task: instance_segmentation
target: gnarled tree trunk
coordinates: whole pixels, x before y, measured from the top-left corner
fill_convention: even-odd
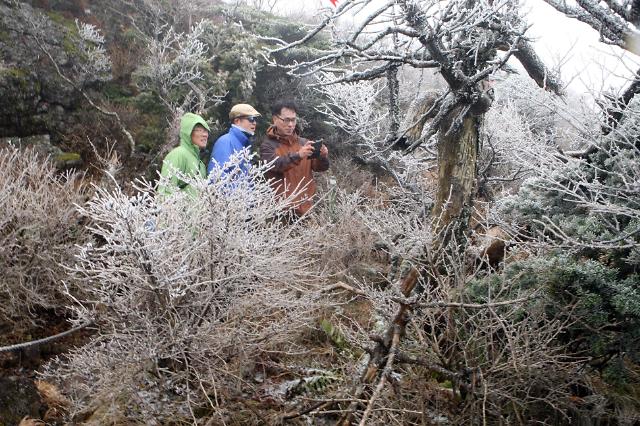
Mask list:
[[[456,130],[446,133],[450,126],[451,120],[446,120],[442,129],[438,143],[438,186],[434,208],[432,214],[437,224],[437,229],[441,229],[449,225],[453,220],[459,220],[463,226],[469,218],[466,212],[470,210],[477,172],[478,138],[478,122],[480,118],[468,113]],[[458,112],[454,110],[450,117],[455,117]]]

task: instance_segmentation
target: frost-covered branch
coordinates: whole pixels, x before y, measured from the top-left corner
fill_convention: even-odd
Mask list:
[[[600,40],[605,43],[618,46],[635,54],[640,54],[640,34],[638,30],[637,7],[634,3],[619,4],[617,0],[612,0],[608,2],[598,2],[591,0],[578,0],[576,6],[557,0],[544,0],[550,5],[560,12],[571,18],[576,19],[590,26],[600,34]]]
[[[86,186],[80,183],[81,174],[70,173],[60,176],[51,160],[40,156],[32,150],[20,151],[12,146],[0,150],[0,269],[4,272],[0,285],[0,296],[4,301],[0,311],[0,320],[13,324],[23,321],[37,321],[37,309],[57,309],[63,304],[64,297],[61,282],[66,281],[71,285],[75,283],[67,279],[65,269],[59,262],[72,258],[74,244],[85,244],[89,239],[88,233],[79,223],[79,217],[73,205],[82,201],[88,192]]]
[[[76,18],[75,23],[80,38],[79,47],[84,60],[80,65],[85,78],[92,80],[97,79],[101,81],[108,81],[111,77],[111,63],[110,59],[107,55],[104,46],[105,41],[104,37],[94,25],[82,22],[79,22]]]
[[[371,80],[363,80],[352,82],[335,82],[334,76],[326,73],[318,74],[318,86],[314,89],[322,95],[324,100],[316,109],[326,117],[328,123],[340,129],[349,136],[349,142],[357,145],[364,160],[373,162],[385,168],[396,180],[401,185],[408,188],[415,187],[422,161],[415,157],[403,155],[391,149],[388,138],[389,115],[382,99],[382,94],[386,89],[379,81]]]
[[[439,133],[455,134],[468,114],[482,115],[490,106],[491,100],[482,89],[482,81],[504,67],[510,57],[515,55],[538,85],[560,94],[562,89],[555,75],[544,66],[524,36],[527,27],[518,15],[517,4],[508,0],[496,2],[473,2],[456,1],[444,3],[434,0],[424,2],[394,1],[374,5],[370,0],[354,2],[348,0],[341,3],[334,15],[327,15],[319,25],[298,41],[282,45],[270,51],[271,54],[299,46],[315,37],[324,29],[336,24],[335,19],[345,10],[357,6],[362,19],[353,28],[331,33],[333,48],[318,52],[312,60],[279,65],[287,67],[294,75],[308,75],[332,68],[334,75],[333,80],[325,80],[322,84],[350,82],[386,77],[389,70],[404,65],[417,68],[436,67],[452,91],[449,101],[437,105],[425,132],[427,137],[411,139],[409,152]],[[496,51],[505,51],[501,56]]]

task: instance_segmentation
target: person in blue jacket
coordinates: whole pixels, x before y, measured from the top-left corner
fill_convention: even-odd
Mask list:
[[[234,172],[233,167],[226,165],[232,155],[244,149],[250,149],[258,120],[261,114],[250,105],[246,104],[238,104],[233,106],[229,114],[231,125],[229,132],[219,137],[214,144],[207,170],[209,175],[214,167],[222,167],[225,174]],[[237,166],[243,175],[248,175],[248,170],[250,166],[250,162],[244,161]]]

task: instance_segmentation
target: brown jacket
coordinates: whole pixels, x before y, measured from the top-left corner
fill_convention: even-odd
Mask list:
[[[267,135],[260,146],[260,156],[262,161],[269,162],[275,160],[271,169],[267,172],[266,176],[271,182],[272,186],[278,194],[288,196],[298,188],[305,187],[294,200],[294,210],[299,215],[306,213],[312,205],[312,199],[316,191],[316,185],[311,171],[323,172],[329,169],[329,159],[322,157],[315,159],[302,159],[297,153],[301,146],[305,144],[307,140],[295,134],[288,136],[279,135],[274,125],[267,130]]]

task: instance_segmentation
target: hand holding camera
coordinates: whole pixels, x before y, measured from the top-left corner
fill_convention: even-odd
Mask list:
[[[313,152],[307,157],[310,159],[315,159],[320,157],[322,146],[322,140],[318,140],[316,141],[311,141],[307,142],[307,144],[312,146],[313,148]]]
[[[301,158],[305,158],[312,159],[319,158],[321,154],[323,145],[322,144],[322,140],[315,141],[308,141],[299,149],[298,153]]]

